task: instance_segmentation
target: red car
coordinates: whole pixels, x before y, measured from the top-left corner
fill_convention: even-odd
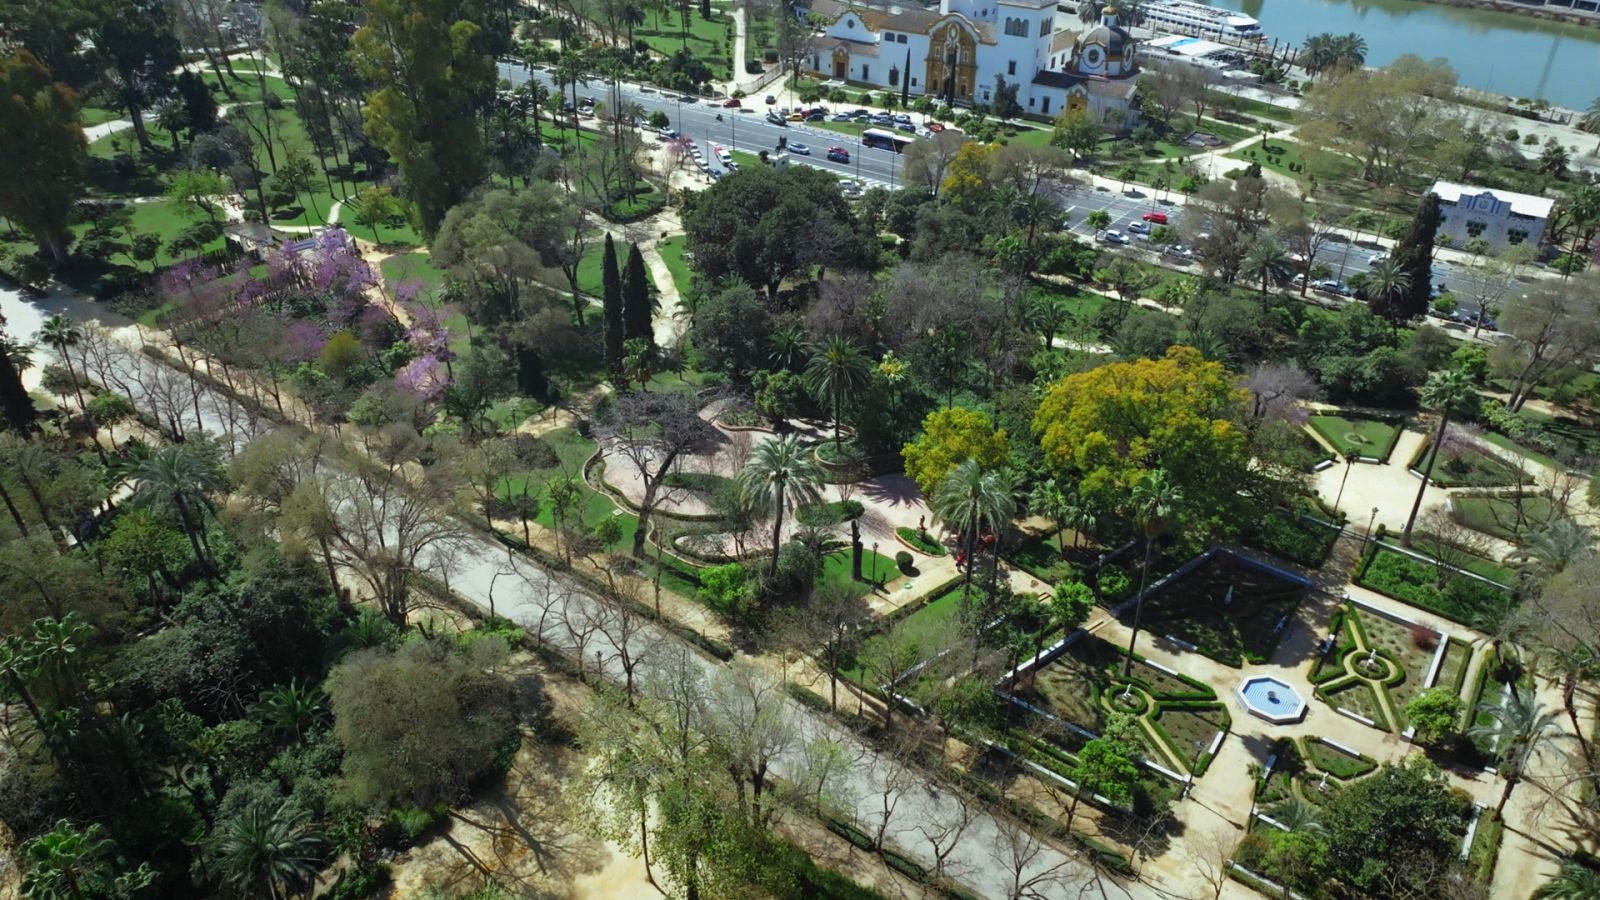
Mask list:
[[[740,108],[741,104],[740,100],[736,98],[731,98],[721,105],[725,108]]]
[[[1141,215],[1144,221],[1160,225],[1164,225],[1168,223],[1168,217],[1166,213],[1162,212],[1148,212]]]
[[[844,147],[835,146],[829,148],[826,154],[827,159],[831,161],[846,163],[850,162],[850,156],[848,151]]]

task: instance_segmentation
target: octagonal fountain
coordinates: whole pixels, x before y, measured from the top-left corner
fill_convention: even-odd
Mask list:
[[[1306,703],[1291,686],[1275,678],[1267,676],[1256,676],[1244,680],[1237,689],[1238,696],[1250,713],[1273,724],[1288,724],[1300,721],[1306,713]]]

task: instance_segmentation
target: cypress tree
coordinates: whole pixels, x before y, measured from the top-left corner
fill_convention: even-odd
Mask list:
[[[8,428],[25,437],[37,430],[37,412],[33,400],[22,383],[20,373],[7,352],[10,342],[4,335],[0,333],[0,428]]]
[[[1437,232],[1441,217],[1439,196],[1430,192],[1422,198],[1407,231],[1393,249],[1394,259],[1409,278],[1409,289],[1398,298],[1399,317],[1407,320],[1427,314],[1431,299],[1431,266]]]
[[[623,292],[614,242],[612,237],[608,232],[605,237],[603,259],[603,326],[605,357],[608,370],[615,376],[621,374],[625,338]]]
[[[649,284],[641,251],[636,244],[631,245],[622,284],[623,310],[626,325],[624,334],[627,339],[642,339],[653,343],[652,307]]]

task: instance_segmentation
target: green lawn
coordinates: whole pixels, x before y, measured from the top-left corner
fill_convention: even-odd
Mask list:
[[[670,272],[674,283],[680,295],[685,295],[692,289],[693,281],[692,275],[686,256],[686,239],[682,234],[661,241],[656,247]]]
[[[85,128],[124,118],[125,111],[120,108],[116,108],[88,105],[80,108],[80,118],[82,124]]]
[[[664,13],[660,8],[649,8],[640,24],[636,25],[633,33],[636,41],[643,41],[655,52],[668,57],[681,49],[686,49],[705,63],[716,80],[727,81],[731,75],[729,60],[735,43],[727,27],[730,20],[717,13],[711,20],[702,19],[696,10],[690,11],[688,33],[686,38],[682,26],[683,20],[675,13]]]
[[[1443,487],[1475,486],[1479,487],[1512,486],[1518,484],[1519,472],[1515,466],[1484,448],[1461,440],[1448,441],[1439,451],[1432,472],[1433,481]],[[1427,464],[1433,443],[1429,442],[1421,448],[1411,462],[1410,468],[1418,473]],[[1523,474],[1522,480],[1525,484],[1529,480]]]
[[[1247,147],[1227,155],[1231,158],[1247,163],[1260,163],[1263,169],[1274,171],[1303,185],[1309,185],[1313,176],[1319,183],[1345,180],[1357,176],[1359,166],[1353,159],[1329,153],[1307,153],[1303,147],[1295,142],[1271,137],[1265,146],[1258,141]]]
[[[1520,542],[1558,517],[1559,513],[1555,505],[1547,496],[1527,495],[1520,502],[1508,497],[1452,497],[1451,504],[1465,526],[1513,542]]]
[[[163,199],[142,203],[129,203],[114,212],[120,218],[124,217],[129,234],[153,234],[161,239],[161,249],[155,261],[156,266],[166,266],[193,255],[191,251],[175,255],[170,250],[170,242],[197,224],[207,221],[206,216],[196,208],[183,203]],[[80,236],[89,230],[90,222],[79,222],[70,227],[75,236]],[[223,239],[219,237],[199,249],[203,252],[222,249]],[[114,260],[124,263],[129,261],[119,254]]]
[[[1362,457],[1376,459],[1381,462],[1387,459],[1399,437],[1400,430],[1395,422],[1329,414],[1318,414],[1309,417],[1308,424],[1342,456],[1349,450],[1356,450]]]
[[[1212,90],[1212,96],[1215,103],[1225,103],[1242,113],[1288,124],[1294,123],[1296,112],[1286,107],[1274,105],[1258,100],[1227,95]]]
[[[1482,431],[1479,435],[1484,441],[1508,451],[1517,456],[1557,469],[1565,468],[1560,462],[1546,453],[1528,448],[1499,433],[1488,431]]]
[[[929,656],[943,648],[944,640],[954,626],[961,607],[962,593],[960,586],[956,585],[940,594],[903,619],[897,627],[904,629],[910,640],[926,651],[924,655]],[[859,683],[867,673],[863,671],[866,661],[875,659],[884,639],[880,633],[868,638],[857,651],[853,658],[840,668],[840,678]],[[871,576],[868,551],[863,555],[863,576]],[[846,555],[844,577],[848,578],[848,555]]]
[[[441,301],[446,272],[432,264],[430,256],[426,251],[411,251],[390,256],[382,260],[379,265],[389,295],[394,296],[400,285],[409,281],[419,282],[422,287],[416,298],[431,308],[436,308]],[[459,355],[470,347],[471,326],[465,315],[457,309],[445,317],[444,324],[450,335],[450,346]]]
[[[1418,607],[1430,610],[1458,622],[1478,627],[1485,627],[1503,617],[1514,601],[1504,590],[1469,577],[1456,575],[1445,569],[1442,581],[1440,567],[1433,563],[1422,561],[1379,547],[1370,564],[1364,567],[1355,581],[1362,586]]]

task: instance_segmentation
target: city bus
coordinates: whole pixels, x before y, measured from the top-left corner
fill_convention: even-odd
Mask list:
[[[862,144],[868,147],[882,149],[889,149],[901,154],[915,138],[911,135],[900,132],[875,128],[868,128],[862,134]]]

